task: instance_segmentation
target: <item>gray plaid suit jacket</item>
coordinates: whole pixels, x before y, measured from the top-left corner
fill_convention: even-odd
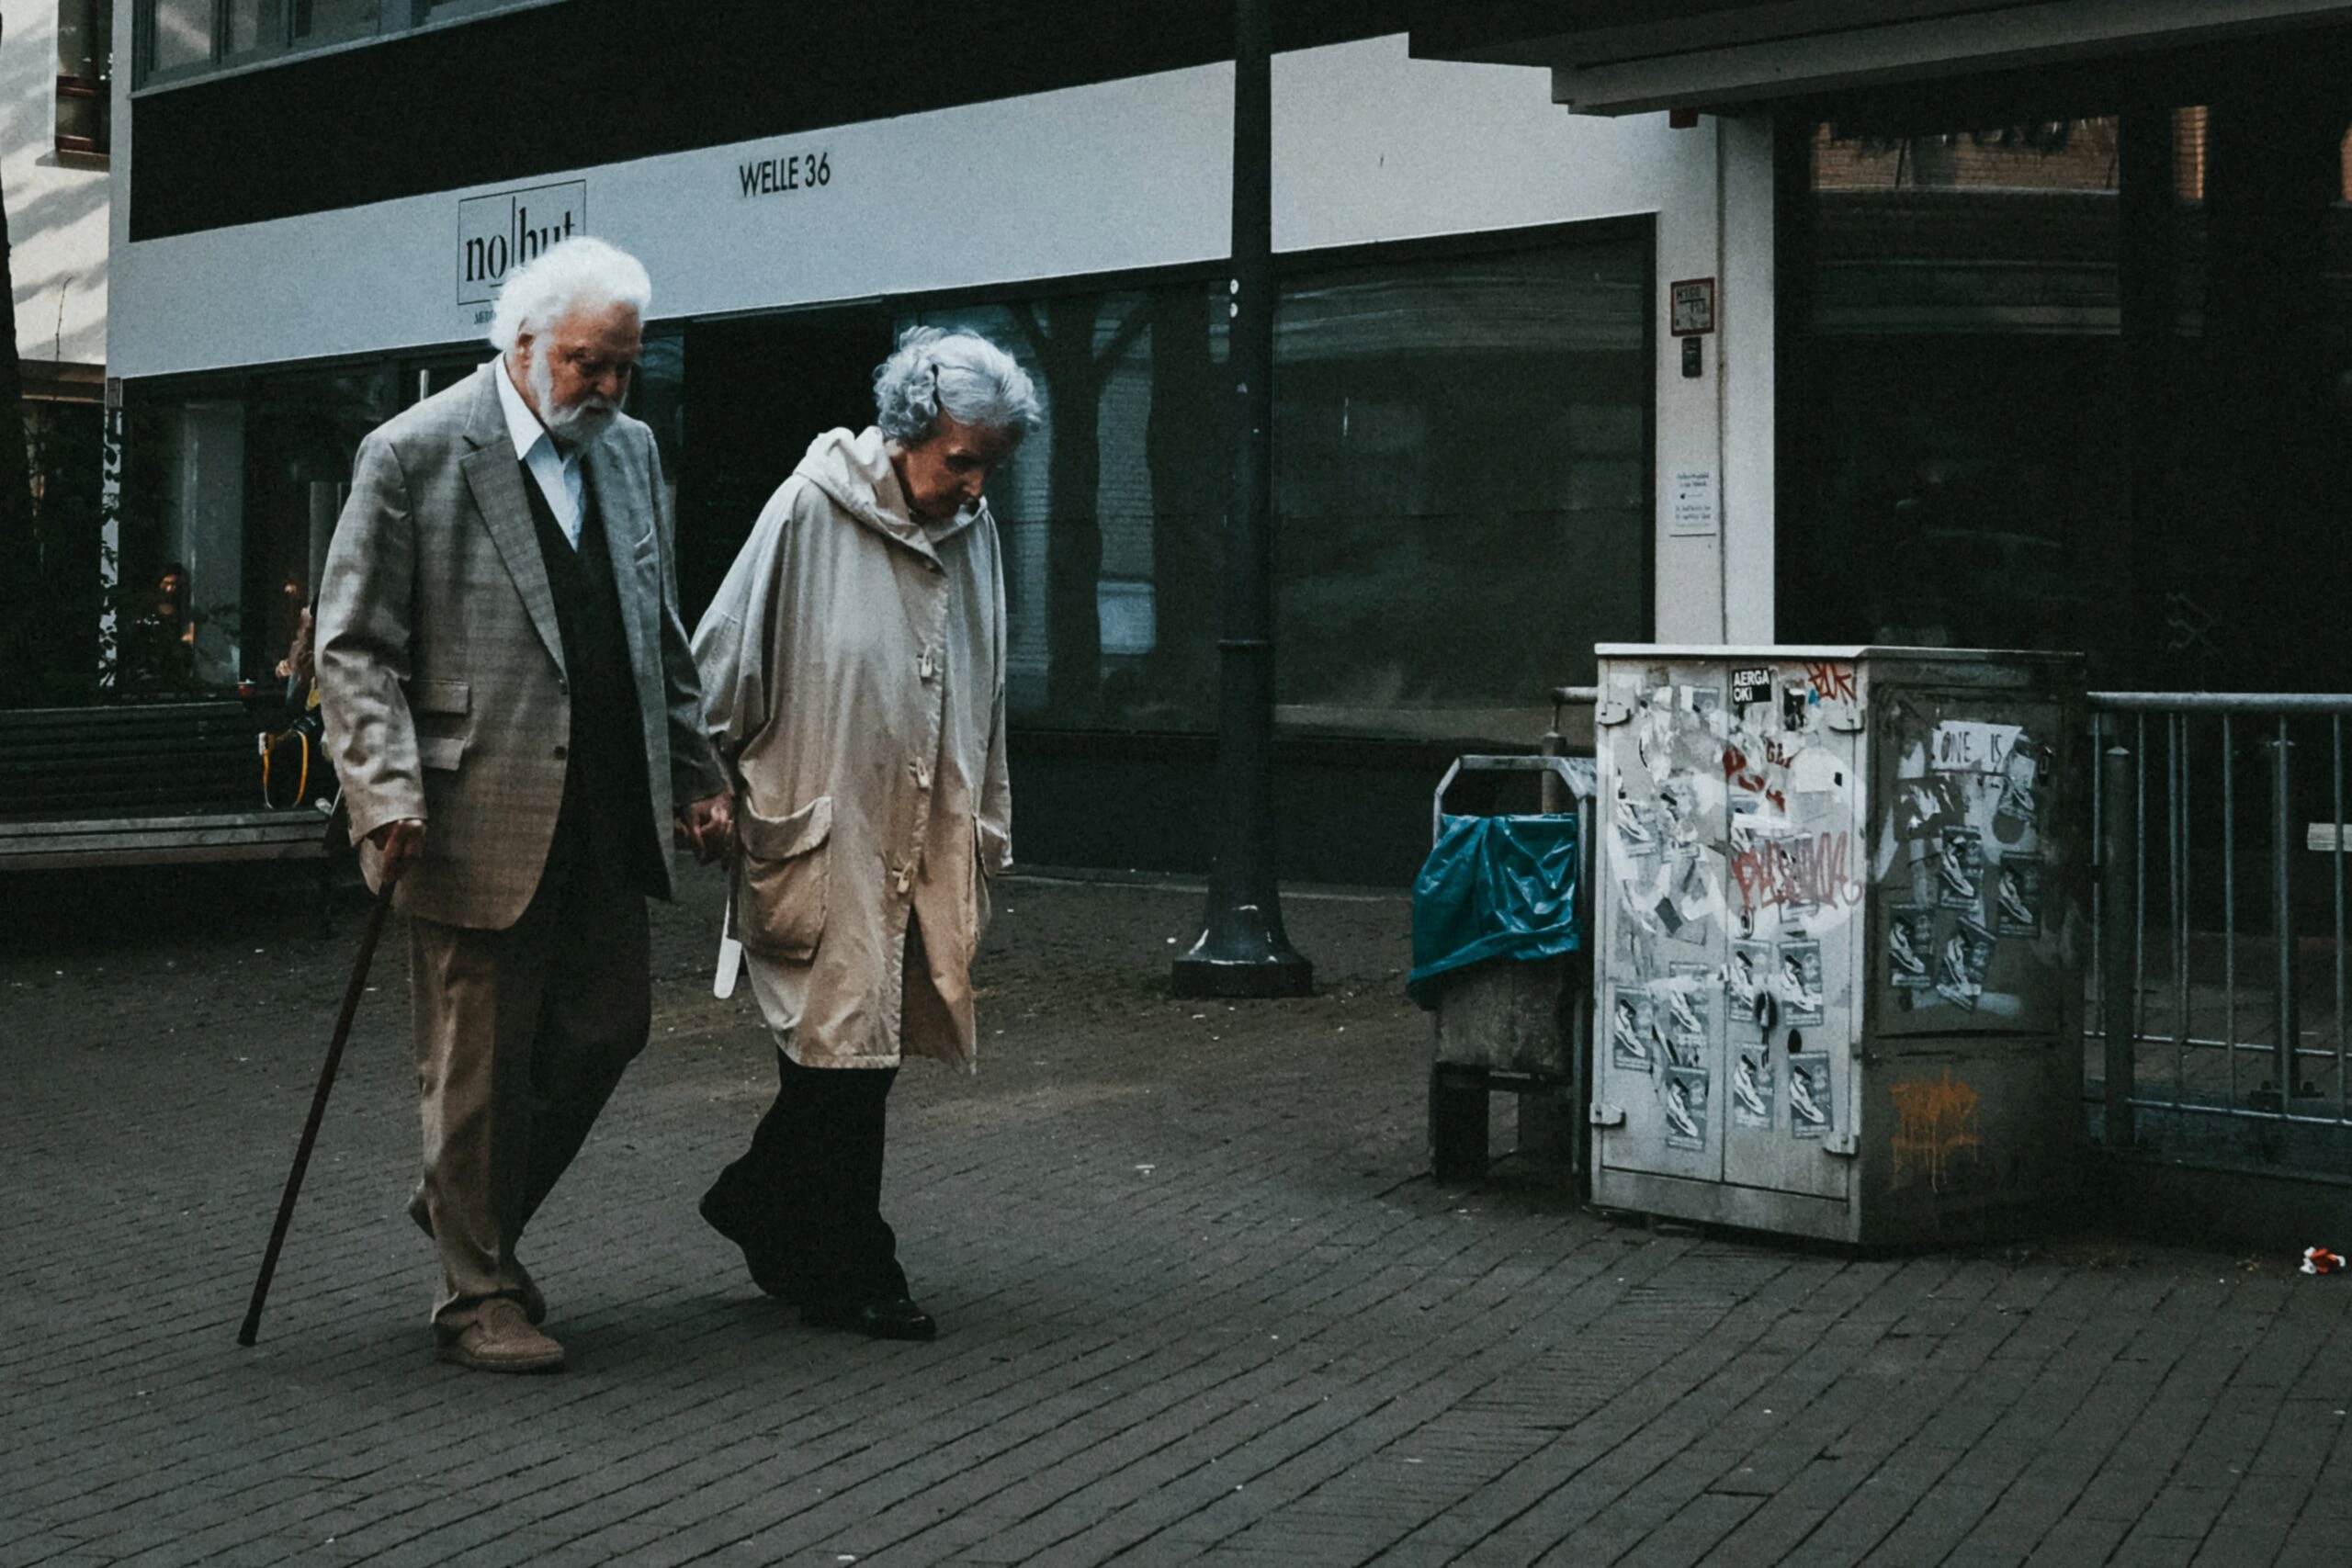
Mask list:
[[[397,908],[448,925],[503,930],[521,917],[546,865],[565,775],[571,702],[551,588],[496,388],[503,362],[493,359],[461,383],[407,410],[365,438],[324,570],[317,601],[317,663],[329,754],[343,787],[355,841],[389,821],[415,817],[427,822],[425,856],[397,886]],[[614,567],[642,718],[654,832],[673,887],[672,802],[703,798],[723,788],[723,777],[701,722],[699,683],[676,602],[673,537],[655,443],[647,426],[623,415],[583,456]],[[374,849],[362,845],[371,886],[378,875]]]

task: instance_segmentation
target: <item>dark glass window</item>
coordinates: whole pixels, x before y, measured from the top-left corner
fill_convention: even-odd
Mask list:
[[[221,42],[223,57],[232,59],[260,51],[282,49],[285,44],[285,0],[222,0],[223,22]]]
[[[147,28],[144,56],[146,72],[164,73],[209,64],[215,57],[214,0],[151,0],[145,10]]]
[[[111,0],[60,0],[58,17],[58,59],[56,90],[55,146],[62,152],[104,155],[110,150]]]
[[[372,36],[379,30],[379,0],[294,0],[292,10],[292,35],[297,45],[307,43],[323,44]]]
[[[1649,377],[1644,323],[1645,246],[1623,240],[1418,262],[1385,260],[1295,273],[1278,310],[1275,444],[1279,720],[1289,730],[1383,736],[1517,735],[1540,729],[1549,687],[1590,679],[1594,642],[1646,635],[1649,558]],[[1046,421],[990,484],[1007,550],[1012,709],[1028,724],[1054,728],[1206,731],[1216,724],[1217,576],[1229,474],[1226,315],[1213,282],[1189,281],[1144,289],[1069,294],[924,313],[926,322],[976,328],[1012,351],[1037,380]]]
[[[1783,219],[1803,242],[1781,259],[1803,306],[1784,311],[1779,625],[1784,640],[2051,648],[2087,652],[2098,684],[2156,689],[2342,687],[2352,667],[2334,637],[2352,576],[2339,541],[2341,498],[2352,480],[2352,100],[2324,60],[2300,62],[2267,46],[2161,79],[2165,90],[2210,89],[2211,102],[2151,106],[2123,117],[1987,119],[1939,133],[1868,118],[1814,126]]]
[[[250,64],[289,51],[298,51],[392,35],[433,22],[459,20],[548,2],[545,0],[137,0],[141,83],[159,74],[193,74],[217,66]],[[65,8],[92,7],[104,16],[110,0],[61,0]]]

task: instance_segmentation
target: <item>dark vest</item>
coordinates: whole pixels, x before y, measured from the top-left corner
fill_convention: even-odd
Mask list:
[[[647,756],[635,679],[614,571],[593,484],[585,484],[578,548],[568,540],[529,467],[519,464],[552,592],[571,699],[568,760],[553,856],[576,858],[609,885],[660,895],[666,886],[658,842],[653,838]]]

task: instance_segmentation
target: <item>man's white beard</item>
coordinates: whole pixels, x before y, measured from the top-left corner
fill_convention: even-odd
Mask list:
[[[586,393],[579,402],[559,406],[553,392],[551,366],[543,354],[533,354],[527,378],[540,420],[560,446],[583,446],[595,441],[610,425],[619,405],[595,393]]]

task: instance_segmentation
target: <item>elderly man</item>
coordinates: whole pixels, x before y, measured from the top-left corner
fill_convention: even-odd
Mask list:
[[[584,237],[554,246],[507,278],[491,334],[501,354],[459,384],[411,408],[366,438],[323,573],[315,658],[332,756],[369,877],[410,917],[412,1004],[423,1116],[423,1176],[409,1211],[439,1248],[443,1280],[432,1315],[444,1359],[485,1371],[537,1372],[562,1366],[563,1348],[536,1327],[546,1307],[515,1250],[522,1231],[569,1163],[650,1028],[647,895],[670,897],[673,801],[676,833],[707,859],[729,832],[723,777],[700,727],[700,692],[675,599],[672,526],[650,430],[618,412],[638,358],[650,285],[636,260]]]
[[[987,881],[1010,860],[1010,807],[1004,737],[1005,604],[1001,547],[982,486],[1040,416],[1031,380],[1003,350],[974,334],[914,329],[876,374],[877,426],[821,434],[763,511],[694,637],[714,738],[741,788],[732,924],[778,1050],[779,1090],[746,1152],[705,1196],[703,1216],[743,1250],[755,1284],[799,1304],[804,1322],[894,1339],[932,1339],[936,1325],[912,1300],[879,1205],[887,1097],[906,1051],[970,1068],[977,1045],[968,968],[988,913]]]

